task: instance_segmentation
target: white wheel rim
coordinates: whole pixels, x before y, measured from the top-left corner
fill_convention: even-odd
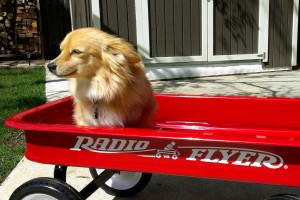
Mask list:
[[[58,200],[58,199],[53,197],[46,194],[38,193],[34,194],[32,194],[27,196],[22,199],[23,200]]]
[[[121,190],[125,190],[129,189],[133,187],[140,181],[142,174],[141,172],[136,172],[120,171],[120,172],[113,175],[112,178],[107,181],[106,182],[105,184],[110,187],[114,189]],[[103,173],[104,169],[96,169],[97,174]]]

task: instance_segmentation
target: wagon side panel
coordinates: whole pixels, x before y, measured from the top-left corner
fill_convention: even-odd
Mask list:
[[[26,131],[27,145],[26,157],[30,160],[43,163],[87,167],[146,172],[164,174],[168,174],[199,177],[272,184],[295,186],[300,186],[299,177],[300,163],[296,156],[300,154],[300,149],[295,147],[273,146],[253,144],[239,144],[232,142],[225,142],[204,140],[192,138],[158,137],[143,137],[129,136],[125,136],[106,134],[61,133],[30,131]]]

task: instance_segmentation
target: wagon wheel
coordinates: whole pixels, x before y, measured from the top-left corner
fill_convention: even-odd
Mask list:
[[[148,183],[150,181],[152,174],[148,173],[136,172],[121,171],[117,171],[105,184],[102,188],[108,194],[120,197],[128,197],[133,196],[142,191]],[[93,178],[95,178],[105,170],[103,169],[98,169],[90,168],[90,172]]]
[[[277,194],[279,195],[272,196],[265,199],[263,200],[300,200],[300,196],[289,194]]]
[[[23,184],[14,191],[9,200],[82,200],[79,193],[72,187],[66,183],[60,180],[52,178],[35,178]]]

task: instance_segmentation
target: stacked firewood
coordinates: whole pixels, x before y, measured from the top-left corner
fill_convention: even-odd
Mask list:
[[[15,0],[0,0],[0,54],[11,54],[15,53],[15,32],[14,28],[15,22]]]
[[[16,23],[17,45],[18,43],[17,48],[19,53],[28,53],[26,52],[35,53],[40,53],[40,37],[38,29],[37,4],[37,0],[25,0],[23,1],[17,0],[16,15]]]
[[[0,56],[4,54],[13,54],[11,55],[28,53],[35,54],[41,54],[40,39],[40,34],[38,28],[38,17],[37,0],[0,0]]]

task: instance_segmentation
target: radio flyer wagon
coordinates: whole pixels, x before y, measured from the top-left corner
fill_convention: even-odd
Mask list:
[[[25,155],[28,159],[40,163],[55,164],[54,178],[39,178],[28,181],[14,191],[9,199],[14,200],[57,199],[61,200],[68,199],[80,200],[85,199],[100,187],[109,193],[118,196],[131,196],[142,190],[148,183],[152,173],[176,175],[270,184],[290,186],[300,186],[300,98],[223,97],[181,95],[168,95],[160,94],[156,95],[159,106],[157,113],[154,119],[155,129],[125,128],[85,127],[76,126],[72,122],[72,100],[70,96],[26,111],[12,116],[6,121],[6,125],[13,128],[25,130],[27,147]],[[83,190],[77,191],[65,182],[67,166],[74,166],[90,168],[93,179]],[[300,199],[300,197],[289,195],[278,195],[267,199]]]

